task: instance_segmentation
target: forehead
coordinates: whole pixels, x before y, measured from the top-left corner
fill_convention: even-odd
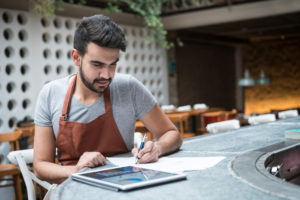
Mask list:
[[[90,42],[87,46],[86,52],[85,56],[91,59],[99,60],[104,61],[113,61],[119,58],[120,49],[114,48],[112,48],[102,47],[94,43]]]

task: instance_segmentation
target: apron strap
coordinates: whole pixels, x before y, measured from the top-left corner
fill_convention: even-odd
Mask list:
[[[76,84],[77,74],[75,74],[75,76],[71,78],[70,84],[67,91],[64,101],[62,112],[61,120],[66,121],[68,120],[68,114],[72,97],[73,94],[75,89]],[[108,87],[104,92],[104,98],[105,108],[105,112],[109,111],[111,109],[110,96],[110,88],[108,85]]]
[[[72,95],[75,89],[76,84],[77,74],[75,74],[75,76],[71,78],[70,84],[68,88],[67,93],[65,97],[63,106],[61,119],[64,121],[67,121],[68,119],[68,115],[70,104],[72,97]]]

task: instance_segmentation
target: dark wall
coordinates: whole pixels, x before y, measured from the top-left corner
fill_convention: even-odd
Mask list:
[[[183,47],[176,47],[176,60],[177,68],[179,105],[192,105],[196,103],[205,103],[211,107],[223,107],[227,109],[231,109],[235,107],[235,90],[236,84],[235,75],[234,52],[234,47],[220,46],[208,44],[198,44],[185,42]]]

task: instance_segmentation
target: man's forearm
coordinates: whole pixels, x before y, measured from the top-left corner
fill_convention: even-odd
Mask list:
[[[58,184],[64,181],[74,173],[76,172],[76,167],[74,166],[62,166],[54,163],[43,161],[41,161],[34,165],[34,170],[35,174],[39,179],[44,180],[51,183],[56,183]]]
[[[170,130],[164,134],[158,139],[157,144],[159,145],[160,151],[160,156],[171,153],[178,150],[180,147],[182,143],[182,139],[181,139],[180,135],[177,130]]]

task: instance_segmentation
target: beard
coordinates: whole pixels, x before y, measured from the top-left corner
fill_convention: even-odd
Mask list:
[[[81,79],[84,85],[90,90],[96,93],[102,94],[105,90],[106,89],[108,88],[112,80],[111,78],[107,79],[102,79],[104,78],[98,79],[94,79],[94,81],[92,82],[88,81],[88,80],[85,75],[82,68],[82,62],[80,65],[79,71]],[[102,86],[104,87],[98,86],[99,87],[94,86],[95,84],[96,83],[100,81],[107,81],[110,83],[106,86]]]

